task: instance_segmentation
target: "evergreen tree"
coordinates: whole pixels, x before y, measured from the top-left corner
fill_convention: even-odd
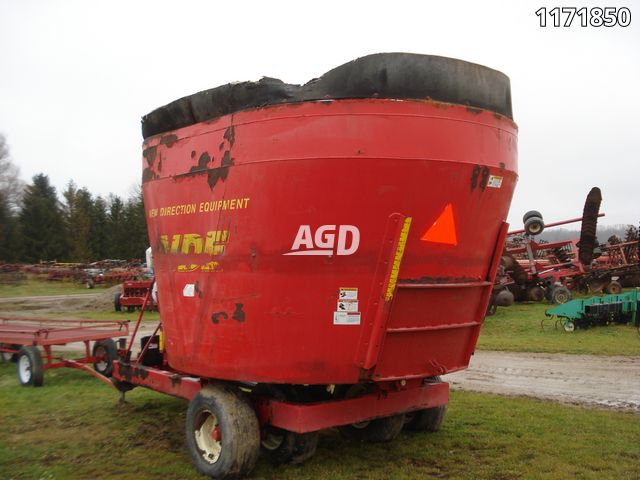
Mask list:
[[[125,259],[127,256],[127,246],[129,238],[127,231],[127,226],[125,222],[125,205],[120,197],[113,195],[109,197],[107,221],[107,256],[112,259]]]
[[[41,174],[33,176],[32,183],[25,188],[22,207],[19,217],[20,226],[23,237],[23,260],[34,263],[40,260],[60,260],[67,257],[68,249],[65,234],[65,225],[55,188],[50,185],[48,176]]]
[[[90,194],[86,188],[78,190],[73,181],[70,181],[63,195],[66,203],[64,210],[68,243],[70,248],[69,257],[71,261],[78,262],[89,262],[93,257],[93,253],[91,249],[91,212],[93,208],[93,202]]]
[[[16,215],[11,211],[10,203],[2,191],[0,191],[0,263],[6,262],[10,263],[19,261],[21,254],[21,247],[20,234],[18,222]]]
[[[102,197],[98,196],[93,202],[90,213],[91,227],[91,233],[90,246],[94,256],[94,260],[106,259],[109,255],[108,248],[108,228],[107,207],[107,203]]]
[[[129,241],[127,242],[126,259],[144,259],[146,250],[149,244],[145,214],[143,199],[141,191],[137,191],[133,196],[129,198],[126,204],[124,213],[125,221],[129,235]]]

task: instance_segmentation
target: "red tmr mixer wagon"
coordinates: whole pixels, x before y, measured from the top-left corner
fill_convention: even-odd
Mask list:
[[[366,56],[336,68],[302,87],[271,79],[226,85],[185,97],[152,112],[143,118],[143,190],[162,321],[160,335],[134,360],[124,356],[114,363],[114,381],[121,390],[144,386],[189,400],[186,428],[187,445],[197,470],[214,478],[240,477],[252,470],[260,451],[274,462],[301,462],[315,453],[319,430],[337,426],[345,436],[360,440],[390,441],[404,428],[433,431],[440,426],[448,401],[448,386],[439,376],[468,367],[491,293],[507,230],[506,218],[517,178],[517,128],[512,119],[509,80],[504,74],[476,64],[437,56],[391,53]]]

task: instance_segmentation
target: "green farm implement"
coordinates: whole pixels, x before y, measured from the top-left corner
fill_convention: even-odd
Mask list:
[[[586,328],[597,325],[608,325],[612,323],[626,324],[631,322],[640,328],[640,317],[637,312],[640,308],[640,289],[635,289],[627,293],[593,297],[586,299],[576,299],[550,309],[545,312],[546,317],[557,317],[565,331],[573,331],[577,328]]]

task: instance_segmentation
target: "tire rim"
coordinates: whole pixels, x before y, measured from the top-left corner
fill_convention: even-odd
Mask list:
[[[220,457],[222,449],[222,437],[218,419],[212,412],[205,410],[200,413],[194,432],[195,441],[197,446],[200,451],[203,458],[208,464],[214,464]]]
[[[363,422],[359,422],[351,424],[351,427],[361,430],[361,429],[365,429],[370,423],[370,421],[361,421]]]
[[[2,358],[4,361],[9,362],[12,358],[13,354],[9,352],[1,352]]]
[[[264,436],[260,444],[267,450],[273,451],[278,449],[284,441],[284,433],[274,428],[267,428]]]
[[[567,322],[565,322],[563,326],[565,331],[569,332],[573,332],[575,329],[575,325],[573,322],[569,321]]]
[[[24,385],[30,382],[32,376],[32,372],[31,363],[27,355],[22,355],[18,362],[18,371],[20,380]]]
[[[108,366],[108,363],[106,359],[106,352],[104,346],[100,346],[95,349],[94,356],[97,360],[94,366],[96,370],[100,373],[105,372]]]

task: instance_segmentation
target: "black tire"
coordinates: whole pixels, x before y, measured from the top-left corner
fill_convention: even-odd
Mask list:
[[[258,422],[255,411],[241,391],[230,386],[220,384],[205,386],[191,401],[187,410],[186,425],[186,434],[187,446],[193,462],[198,472],[216,479],[239,478],[249,474],[258,459],[260,448],[260,435]]]
[[[542,214],[538,211],[534,210],[530,210],[532,211],[529,211],[524,214],[522,219],[523,223],[527,223],[526,222],[529,218],[536,217],[540,218],[542,221]]]
[[[93,279],[87,279],[85,283],[86,288],[89,289],[93,289],[95,285]]]
[[[617,281],[611,281],[605,288],[605,292],[608,294],[615,295],[622,293],[622,285]]]
[[[340,433],[346,438],[357,441],[378,442],[388,442],[396,438],[402,430],[405,423],[405,413],[376,419],[369,421],[339,427]]]
[[[93,348],[92,353],[93,357],[99,357],[93,364],[95,371],[107,377],[112,377],[114,365],[113,362],[118,358],[116,342],[112,339],[106,339],[104,340],[95,342]]]
[[[541,302],[545,297],[545,291],[540,286],[536,285],[527,289],[526,294],[528,300],[534,302]]]
[[[599,211],[602,199],[601,192],[598,187],[593,187],[587,196],[583,210],[581,232],[580,239],[578,245],[578,258],[581,263],[586,266],[590,265],[594,256],[594,250],[596,246],[597,234],[597,223]]]
[[[22,386],[31,386],[38,387],[43,385],[44,373],[44,368],[39,350],[33,346],[24,346],[19,351],[16,364],[17,368],[17,377]]]
[[[415,432],[435,432],[439,430],[445,418],[447,410],[447,404],[439,406],[408,413],[405,423],[405,429]]]
[[[127,306],[127,312],[130,312],[128,313],[134,312],[136,308],[133,306]]]
[[[116,312],[120,312],[122,310],[122,306],[120,302],[121,294],[122,293],[116,293],[115,297],[114,298],[114,308]]]
[[[261,444],[261,455],[274,465],[285,464],[301,464],[313,456],[316,452],[319,438],[319,432],[312,432],[301,434],[273,427],[267,427],[262,435]]]
[[[300,464],[312,457],[315,453],[317,449],[319,434],[318,432],[312,432],[301,434],[285,430],[275,427],[268,426],[262,429],[261,436],[261,455],[274,465],[289,463],[290,464]],[[253,391],[253,395],[273,398],[279,400],[287,400],[297,402],[301,400],[299,395],[292,389],[287,389],[283,387],[278,387],[270,385],[260,385]]]
[[[541,217],[529,217],[524,224],[524,229],[527,234],[531,236],[535,236],[541,234],[544,230],[545,225]]]
[[[435,432],[439,430],[445,418],[447,409],[447,404],[420,410],[407,413],[405,417],[405,422],[404,426],[407,430],[415,432]],[[428,378],[427,381],[431,383],[439,383],[442,381],[440,376]]]
[[[495,302],[497,306],[506,307],[513,305],[515,301],[515,296],[507,287],[499,292],[495,296]]]
[[[553,288],[551,295],[551,302],[555,304],[561,304],[566,303],[572,299],[572,294],[570,290],[566,287],[562,285],[558,285]]]

